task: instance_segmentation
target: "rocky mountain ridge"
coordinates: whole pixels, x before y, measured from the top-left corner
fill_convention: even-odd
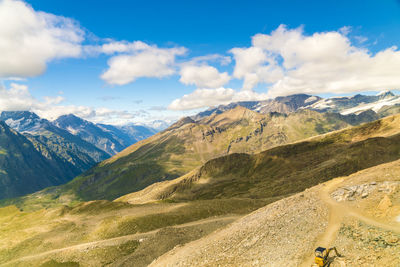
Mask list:
[[[241,106],[254,111],[265,114],[271,112],[285,113],[286,114],[302,109],[309,109],[321,112],[330,112],[339,113],[343,115],[355,114],[359,114],[366,111],[373,111],[378,114],[386,109],[396,107],[396,111],[400,110],[400,96],[389,91],[385,91],[375,95],[363,95],[359,94],[348,97],[334,97],[324,98],[317,96],[302,94],[297,94],[261,101],[247,101],[231,103],[227,105],[221,105],[217,107],[210,108],[192,117],[194,120],[198,120],[204,117],[214,114],[218,114],[236,107]]]
[[[136,142],[144,139],[156,133],[156,130],[148,127],[130,124],[121,126],[117,126],[102,124],[97,124],[87,121],[72,114],[69,114],[58,117],[53,123],[58,127],[68,131],[72,134],[78,136],[84,140],[94,145],[100,149],[107,152],[110,155],[114,155]]]
[[[235,153],[245,153],[254,154],[271,148],[290,143],[317,135],[345,128],[376,119],[366,113],[358,115],[353,114],[345,116],[335,113],[322,113],[306,109],[287,114],[275,113],[263,114],[238,106],[221,114],[214,114],[195,122],[192,118],[184,118],[163,131],[147,139],[138,142],[83,174],[59,189],[60,195],[68,194],[82,200],[101,199],[113,199],[125,194],[140,190],[156,182],[174,179],[195,169],[211,159]]]

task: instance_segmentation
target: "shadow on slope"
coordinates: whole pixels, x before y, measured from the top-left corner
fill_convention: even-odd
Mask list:
[[[347,175],[369,167],[396,160],[400,158],[400,115],[380,120],[305,141],[273,148],[257,154],[252,155],[241,153],[233,154],[211,160],[206,163],[196,172],[192,175],[178,179],[155,194],[155,199],[171,199],[178,201],[201,199],[230,198],[260,198],[283,197],[305,189],[338,176]],[[139,192],[124,196],[121,200],[134,199]]]

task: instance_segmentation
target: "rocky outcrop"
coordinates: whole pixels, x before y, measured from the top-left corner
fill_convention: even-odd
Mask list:
[[[337,202],[348,201],[353,201],[359,198],[367,198],[372,192],[376,191],[385,193],[390,194],[395,191],[400,184],[400,182],[396,181],[386,181],[381,183],[373,182],[367,183],[359,185],[348,186],[340,188],[332,193],[331,195]]]

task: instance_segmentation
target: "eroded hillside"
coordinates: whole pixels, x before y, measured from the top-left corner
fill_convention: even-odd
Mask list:
[[[400,115],[395,115],[384,119],[299,142],[273,148],[257,154],[233,154],[210,160],[197,170],[176,180],[155,185],[145,189],[147,200],[151,196],[156,200],[166,199],[183,200],[223,198],[235,197],[266,198],[289,195],[333,178],[345,175],[380,164],[400,159]],[[138,201],[143,201],[143,192],[136,192],[122,198],[133,202]]]
[[[179,177],[200,166],[211,159],[233,153],[256,153],[280,145],[289,143],[309,137],[347,127],[360,122],[353,116],[343,116],[336,114],[318,112],[306,110],[287,115],[275,113],[263,114],[251,111],[242,107],[238,107],[221,114],[207,117],[199,121],[194,121],[188,117],[183,119],[161,133],[135,144],[82,175],[60,190],[64,192],[69,191],[80,199],[86,200],[97,199],[113,199],[122,195],[142,189],[156,182],[170,180]]]
[[[317,246],[329,247],[336,246],[342,257],[332,257],[332,266],[399,266],[400,262],[400,160],[390,163],[367,169],[346,177],[338,178],[262,208],[228,226],[224,229],[182,247],[178,247],[153,262],[150,266],[305,266],[311,266],[314,257],[313,252]],[[338,192],[344,191],[354,197],[337,200]]]

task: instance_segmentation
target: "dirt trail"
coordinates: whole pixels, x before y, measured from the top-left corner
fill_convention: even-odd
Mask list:
[[[136,240],[150,236],[155,234],[161,229],[158,229],[144,233],[139,233],[128,235],[107,239],[84,243],[67,247],[51,250],[36,254],[14,259],[5,263],[1,263],[0,266],[12,266],[13,263],[36,259],[54,254],[74,250],[84,250],[102,247],[113,246],[119,245],[131,240]],[[187,223],[178,225],[170,226],[176,228],[181,228],[199,225],[214,222],[232,220],[236,220],[242,216],[227,216],[225,217],[214,217]]]
[[[324,186],[319,194],[319,198],[327,204],[329,208],[329,215],[328,226],[323,234],[319,237],[319,241],[318,246],[329,247],[335,238],[338,231],[339,231],[344,214],[342,210],[339,209],[337,203],[331,201],[329,193],[335,186],[343,182],[343,179],[335,179],[323,185]],[[311,252],[307,259],[299,267],[310,267],[314,262],[314,252]]]
[[[398,226],[381,222],[369,217],[354,209],[344,204],[339,203],[332,199],[330,195],[331,192],[338,187],[338,185],[345,180],[342,178],[336,178],[322,185],[323,187],[319,194],[319,198],[327,204],[329,208],[329,218],[328,225],[325,231],[319,239],[317,246],[330,247],[336,238],[338,232],[341,226],[342,221],[345,216],[355,218],[367,224],[387,230],[395,232],[400,234],[400,226]],[[304,267],[309,267],[313,264],[314,260],[314,255],[313,253],[299,266]],[[340,262],[341,266],[345,266],[344,262]]]

